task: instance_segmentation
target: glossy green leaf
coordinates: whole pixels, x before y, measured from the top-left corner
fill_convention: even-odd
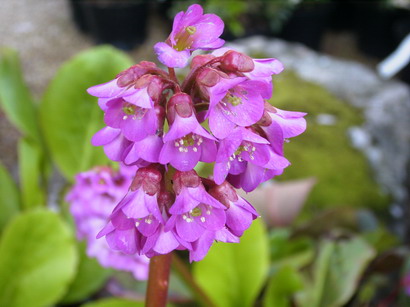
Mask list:
[[[257,219],[252,225],[244,234],[239,244],[229,243],[214,243],[206,257],[201,261],[194,264],[194,276],[198,283],[212,300],[219,306],[227,307],[232,306],[238,307],[245,306],[251,306],[261,290],[267,276],[269,260],[268,245],[268,240],[265,228],[261,220]]]
[[[39,130],[37,122],[37,111],[31,96],[23,78],[18,55],[16,51],[11,49],[4,48],[0,50],[0,103],[9,120],[24,134],[33,138],[34,139],[39,139]]]
[[[88,87],[106,82],[114,78],[118,73],[132,64],[130,59],[123,53],[111,47],[103,46],[81,53],[63,65],[54,78],[48,88],[41,104],[40,110],[42,129],[52,156],[61,172],[70,180],[77,173],[88,169],[96,165],[107,163],[107,159],[101,147],[93,147],[90,142],[93,135],[104,126],[103,119],[103,113],[97,104],[97,99],[89,95],[86,91]]]
[[[10,219],[19,212],[20,202],[19,192],[17,186],[7,171],[0,162],[0,232],[1,232]]]
[[[357,286],[359,280],[368,263],[375,255],[374,250],[362,239],[358,237],[347,240],[333,241],[326,240],[321,243],[319,247],[319,254],[313,268],[313,281],[307,282],[305,291],[298,298],[300,306],[311,307],[330,307],[343,306],[352,296]]]
[[[65,292],[71,280],[74,276],[77,258],[76,256],[75,243],[72,232],[62,219],[55,213],[44,210],[35,210],[20,215],[13,219],[4,232],[0,244],[0,306],[15,307],[33,307],[50,306],[57,302]]]
[[[269,281],[267,289],[265,293],[263,305],[265,307],[287,307],[292,306],[292,297],[294,293],[303,288],[303,283],[302,278],[300,274],[295,267],[288,265],[284,265],[277,270],[273,275]]]
[[[96,259],[90,258],[86,255],[86,246],[85,242],[80,242],[82,243],[77,244],[79,253],[79,262],[77,270],[77,274],[75,278],[72,282],[65,296],[62,301],[64,303],[71,303],[81,301],[85,299],[102,287],[111,273],[111,271],[100,266]]]
[[[82,305],[82,307],[143,307],[145,306],[144,302],[141,302],[135,301],[119,298],[110,298],[108,299],[104,299]]]
[[[42,149],[36,143],[25,138],[20,140],[18,149],[19,161],[20,183],[21,187],[23,207],[26,209],[38,207],[46,205],[46,191],[45,174],[43,170],[44,157]]]

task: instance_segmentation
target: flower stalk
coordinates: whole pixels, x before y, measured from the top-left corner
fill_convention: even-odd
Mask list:
[[[165,307],[167,303],[168,288],[169,282],[170,269],[172,257],[172,252],[167,254],[159,255],[152,257],[150,262],[148,284],[146,294],[145,307]]]

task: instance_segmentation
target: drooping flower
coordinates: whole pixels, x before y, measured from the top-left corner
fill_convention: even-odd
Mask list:
[[[198,161],[208,162],[209,163],[215,160],[216,151],[215,138],[210,135],[199,123],[195,115],[190,96],[184,93],[180,93],[173,96],[168,103],[168,120],[171,125],[170,129],[167,134],[163,137],[164,145],[160,154],[159,159],[160,163],[165,164],[170,163],[172,166],[181,171],[188,171],[194,168]]]
[[[228,136],[236,126],[245,127],[252,125],[259,121],[263,114],[264,106],[263,96],[266,95],[266,85],[262,82],[249,80],[243,77],[228,79],[221,79],[219,83],[209,89],[210,103],[208,112],[206,116],[209,118],[209,124],[211,132],[217,137],[222,139]]]
[[[299,112],[287,111],[276,108],[272,106],[266,101],[265,106],[264,114],[259,123],[258,123],[266,135],[268,140],[269,140],[274,151],[280,155],[283,155],[283,146],[286,139],[297,136],[304,132],[306,129],[306,121],[304,117],[307,113]]]
[[[74,218],[76,227],[77,237],[81,240],[85,240],[87,245],[87,255],[97,259],[102,266],[131,272],[136,279],[147,279],[148,275],[148,266],[149,260],[146,256],[132,255],[127,255],[111,249],[105,240],[97,240],[96,236],[100,230],[107,222],[110,214],[117,202],[121,199],[128,188],[136,169],[135,167],[129,167],[121,166],[118,173],[107,167],[98,168],[77,175],[75,184],[65,198],[70,205],[70,211]]]
[[[170,207],[169,211],[171,215],[166,224],[165,229],[167,231],[171,230],[177,234],[181,239],[187,242],[194,242],[200,239],[206,231],[215,232],[223,228],[226,222],[225,207],[208,193],[206,191],[199,177],[194,170],[187,172],[176,172],[173,178],[174,186],[174,190],[176,194],[176,198],[174,204]]]
[[[224,40],[219,38],[223,31],[224,25],[222,20],[217,16],[213,14],[204,14],[201,5],[195,4],[189,7],[186,12],[180,12],[175,16],[172,31],[166,41],[157,43],[154,48],[160,62],[169,67],[185,67],[187,64],[192,51],[199,49],[207,50],[219,48],[224,44]]]
[[[226,181],[212,188],[209,193],[222,203],[227,207],[226,214],[226,226],[233,235],[240,237],[245,230],[249,228],[253,220],[259,216],[254,207],[250,204],[244,199],[236,193],[235,189]]]
[[[162,214],[162,210],[159,206],[158,201],[158,195],[161,188],[162,172],[154,166],[147,166],[138,170],[127,194],[117,205],[110,216],[109,222],[105,228],[99,233],[98,237],[106,236],[107,241],[111,248],[127,254],[141,253],[146,238],[154,234],[160,225],[165,223]]]

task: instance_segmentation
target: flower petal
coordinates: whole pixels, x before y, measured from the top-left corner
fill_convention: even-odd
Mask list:
[[[182,68],[186,66],[188,62],[190,55],[190,51],[188,50],[177,51],[167,44],[162,42],[160,42],[156,44],[155,43],[154,50],[158,57],[158,60],[163,64],[168,67],[177,68]]]

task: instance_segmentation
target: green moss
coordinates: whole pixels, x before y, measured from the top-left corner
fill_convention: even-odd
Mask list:
[[[292,139],[285,147],[285,154],[292,164],[277,180],[283,180],[296,179],[314,176],[318,181],[308,200],[307,207],[311,210],[340,205],[363,206],[375,209],[380,209],[386,206],[388,202],[388,197],[383,195],[372,177],[372,172],[364,156],[351,146],[347,134],[347,129],[352,126],[361,124],[363,119],[359,110],[343,102],[318,85],[304,81],[292,73],[285,73],[274,78],[275,90],[270,103],[281,109],[308,112],[306,117],[308,125],[307,131],[302,135]],[[337,119],[336,123],[330,126],[320,125],[316,122],[316,116],[322,113],[331,114]]]

